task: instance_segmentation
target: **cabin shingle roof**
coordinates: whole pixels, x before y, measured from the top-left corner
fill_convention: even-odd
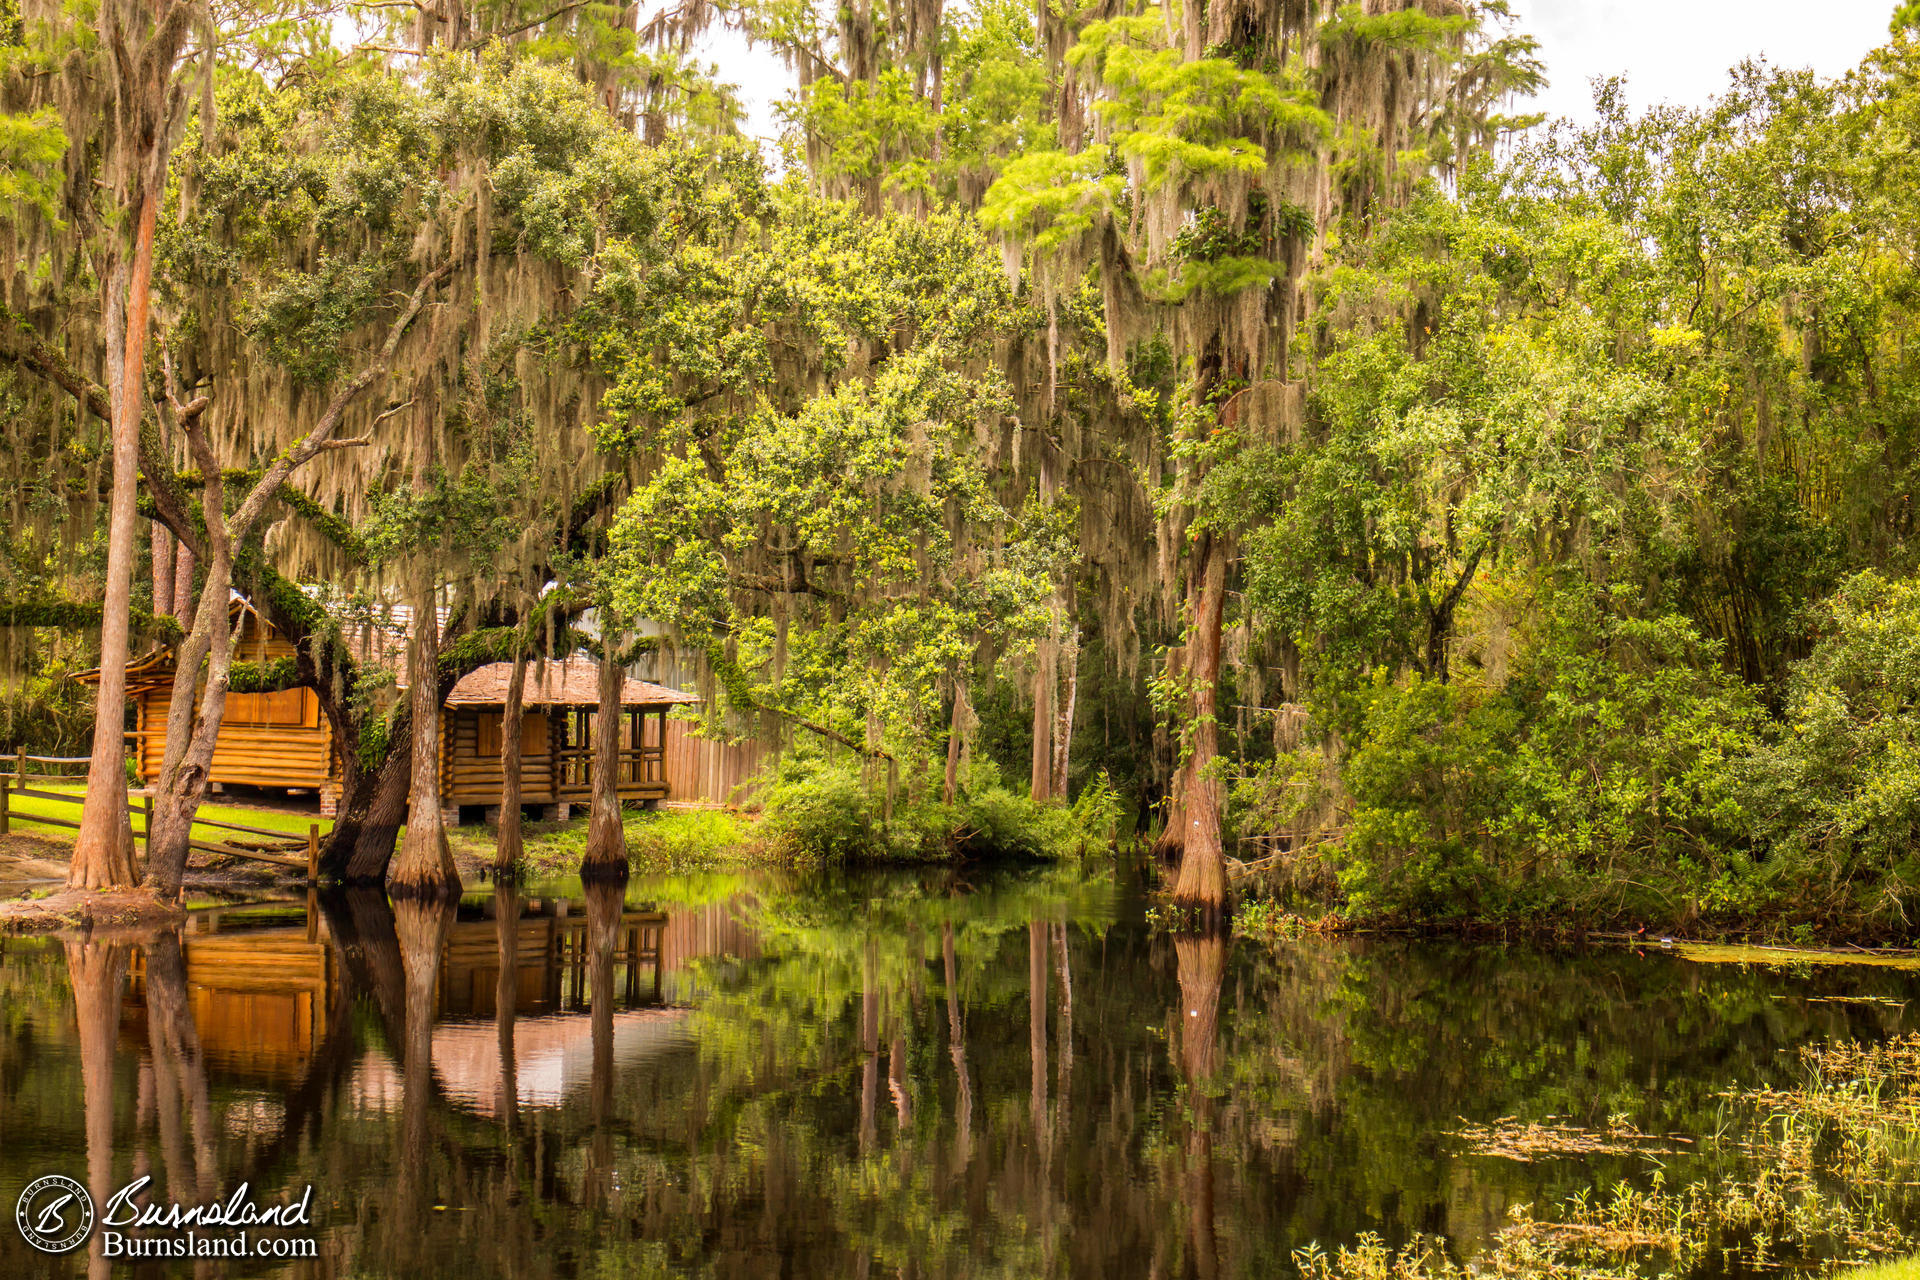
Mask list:
[[[524,685],[523,704],[529,708],[541,706],[592,706],[599,701],[599,671],[597,663],[588,658],[528,662]],[[445,704],[449,707],[503,707],[512,672],[512,663],[499,662],[483,666],[463,677],[450,692]],[[625,707],[693,704],[702,701],[697,696],[654,683],[626,678],[620,699]]]

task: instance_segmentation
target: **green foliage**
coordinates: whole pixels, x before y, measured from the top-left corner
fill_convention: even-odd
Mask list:
[[[991,764],[976,763],[951,806],[927,796],[897,796],[888,817],[886,760],[868,765],[789,752],[759,794],[767,839],[783,859],[802,866],[837,866],[894,862],[906,863],[966,859],[1065,857],[1085,850],[1097,839],[1103,848],[1117,814],[1109,793],[1098,793],[1086,805],[1073,809],[1039,804],[1005,785]]]
[[[1869,570],[1849,580],[1822,607],[1821,638],[1790,678],[1785,714],[1744,770],[1747,806],[1756,816],[1757,836],[1769,850],[1770,871],[1812,911],[1840,915],[1862,913],[1888,922],[1908,920],[1907,905],[1920,888],[1920,675],[1920,579],[1890,579]]]
[[[1732,850],[1745,827],[1731,766],[1749,749],[1757,715],[1749,693],[1702,658],[1700,639],[1684,620],[1672,617],[1643,621],[1608,616],[1586,600],[1562,600],[1544,635],[1514,659],[1514,675],[1498,690],[1460,682],[1445,685],[1416,677],[1402,686],[1379,685],[1369,697],[1360,739],[1342,774],[1353,811],[1339,862],[1339,877],[1356,915],[1522,919],[1558,905],[1597,918],[1617,912],[1661,919],[1692,914],[1678,897],[1717,877],[1751,875],[1751,864]]]

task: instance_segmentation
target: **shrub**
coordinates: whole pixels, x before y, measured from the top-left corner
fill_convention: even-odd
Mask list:
[[[1864,912],[1888,919],[1908,919],[1904,904],[1920,885],[1920,582],[1918,579],[1890,580],[1870,570],[1852,578],[1823,605],[1820,639],[1790,676],[1784,716],[1742,771],[1743,799],[1767,853],[1765,872],[1812,914]]]
[[[991,762],[976,760],[952,806],[930,797],[912,798],[904,786],[896,796],[891,817],[886,816],[884,781],[865,777],[859,764],[795,752],[785,756],[760,794],[767,837],[789,860],[803,864],[934,861],[949,858],[1061,857],[1108,842],[1119,818],[1119,800],[1102,780],[1083,791],[1081,804],[1073,808],[1040,804],[1005,785]],[[930,765],[917,773],[924,779],[939,776]]]
[[[1555,905],[1597,916],[1688,916],[1715,876],[1748,874],[1751,864],[1737,851],[1746,828],[1733,767],[1750,752],[1760,713],[1750,693],[1718,666],[1715,653],[1683,618],[1623,619],[1604,616],[1590,601],[1560,601],[1547,631],[1516,657],[1513,676],[1502,687],[1412,679],[1401,685],[1377,684],[1365,712],[1362,738],[1341,771],[1352,814],[1339,857],[1341,883],[1356,914],[1429,918],[1466,915],[1509,918]]]

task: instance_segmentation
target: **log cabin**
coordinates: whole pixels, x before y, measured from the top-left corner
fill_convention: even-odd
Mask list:
[[[332,728],[312,689],[294,688],[276,692],[230,693],[213,760],[212,783],[317,792],[322,813],[332,815],[339,800],[342,776]],[[523,804],[538,809],[540,817],[563,818],[590,799],[593,721],[598,703],[599,667],[589,658],[529,662],[524,685],[521,755]],[[502,724],[512,663],[487,664],[464,677],[452,688],[442,710],[441,798],[451,822],[496,817],[502,782]],[[625,677],[617,785],[622,800],[652,807],[669,798],[667,713],[674,707],[699,703],[693,694]],[[163,649],[129,664],[126,684],[136,720],[129,736],[132,757],[142,783],[151,784],[159,776],[174,675],[172,651]],[[266,663],[294,656],[293,647],[248,605],[234,601],[235,660]],[[388,637],[381,648],[396,658],[403,645]]]

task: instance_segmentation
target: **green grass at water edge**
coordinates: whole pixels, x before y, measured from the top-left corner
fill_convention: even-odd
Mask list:
[[[85,792],[83,784],[37,783],[31,789],[74,796],[76,804],[12,794],[7,797],[11,829],[17,833],[49,836],[67,843],[73,840],[73,829],[33,820],[39,816],[78,822],[80,808],[77,802]],[[311,824],[318,824],[322,837],[332,830],[332,820],[315,814],[204,803],[198,812],[201,818],[285,833],[288,839],[305,839]],[[195,822],[192,838],[213,843],[235,840],[243,842],[266,838]],[[136,813],[140,801],[135,798]]]
[[[742,866],[756,860],[760,847],[751,819],[721,810],[626,811],[622,816],[630,864],[639,873],[693,872]],[[535,879],[562,878],[576,875],[586,849],[589,819],[583,815],[561,822],[523,822],[523,876]],[[491,861],[497,840],[497,829],[484,824],[451,828],[447,834],[457,855],[484,862]]]

